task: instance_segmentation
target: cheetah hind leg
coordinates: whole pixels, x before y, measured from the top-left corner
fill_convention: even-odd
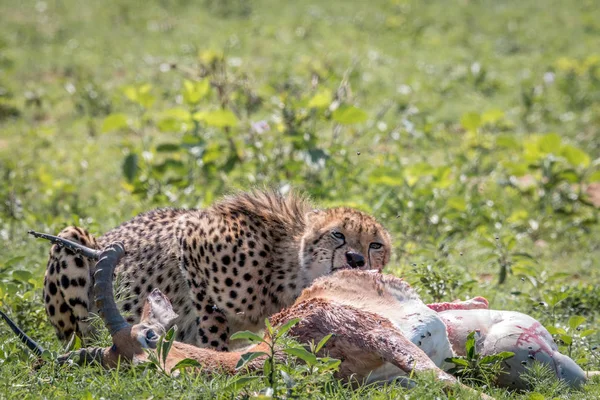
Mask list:
[[[83,229],[71,226],[64,229],[57,237],[29,231],[34,236],[50,240],[54,243],[50,251],[44,282],[44,291],[45,308],[50,321],[54,327],[60,340],[69,341],[74,333],[83,340],[94,335],[95,331],[89,321],[89,313],[94,310],[92,291],[93,285],[93,267],[98,256],[98,245],[95,238]]]

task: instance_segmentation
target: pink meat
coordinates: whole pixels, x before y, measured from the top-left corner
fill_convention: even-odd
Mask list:
[[[446,310],[439,313],[447,328],[448,336],[454,353],[458,355],[464,355],[466,338],[470,332],[477,331],[476,346],[477,352],[484,356],[506,351],[514,352],[515,356],[503,363],[506,374],[500,375],[498,385],[522,389],[526,386],[521,376],[532,363],[539,362],[548,366],[556,373],[557,377],[563,379],[571,386],[580,386],[585,380],[585,373],[572,359],[559,353],[557,347],[548,331],[537,321],[531,317],[518,312],[481,309],[459,309]]]

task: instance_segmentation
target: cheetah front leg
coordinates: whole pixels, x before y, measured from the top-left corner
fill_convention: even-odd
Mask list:
[[[176,230],[176,235],[179,247],[180,269],[187,282],[190,292],[190,296],[198,316],[196,320],[197,324],[197,332],[195,343],[198,347],[212,348],[221,351],[229,351],[228,341],[230,333],[226,314],[217,307],[211,296],[207,291],[207,282],[210,272],[206,263],[203,259],[205,250],[203,241],[198,240],[198,235],[202,233],[201,222],[197,217],[187,216],[179,221]]]

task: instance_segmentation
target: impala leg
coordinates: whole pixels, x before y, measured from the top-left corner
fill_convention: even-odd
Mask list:
[[[409,375],[413,373],[417,374],[427,372],[433,373],[436,379],[444,383],[444,390],[450,390],[453,386],[458,385],[470,392],[475,393],[483,399],[492,399],[492,397],[477,391],[459,382],[456,378],[440,369],[420,348],[405,337],[401,332],[394,328],[378,331],[374,331],[367,333],[366,343],[369,350],[378,354],[386,361],[396,366]]]
[[[60,365],[67,364],[71,362],[79,366],[97,364],[103,366],[103,356],[106,349],[102,348],[94,348],[84,348],[74,351],[70,352],[58,357],[57,361]]]

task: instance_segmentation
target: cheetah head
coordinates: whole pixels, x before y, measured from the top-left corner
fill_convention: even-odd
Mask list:
[[[349,208],[332,208],[332,209],[313,211],[307,215],[307,224],[301,241],[300,258],[301,265],[309,278],[315,279],[320,276],[327,275],[337,270],[343,269],[382,270],[389,260],[391,248],[391,239],[389,234],[382,225],[369,215],[357,210]]]

